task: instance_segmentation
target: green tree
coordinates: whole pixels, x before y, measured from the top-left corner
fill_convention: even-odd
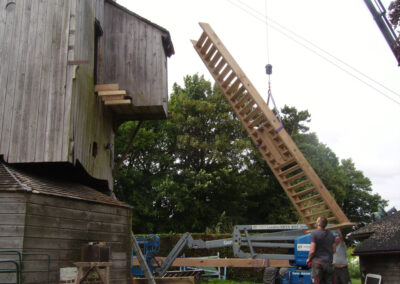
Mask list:
[[[116,176],[115,191],[118,197],[133,206],[133,225],[137,233],[162,232],[203,232],[208,228],[218,231],[230,231],[233,224],[250,224],[287,223],[299,221],[295,210],[256,147],[252,142],[219,89],[201,76],[185,76],[183,88],[175,83],[169,102],[170,118],[166,121],[148,121],[144,123],[134,143]],[[293,107],[285,106],[282,110],[282,122],[300,149],[351,220],[360,222],[385,202],[377,195],[371,195],[371,183],[361,172],[356,170],[351,160],[343,160],[341,164],[335,154],[325,145],[319,142],[317,135],[309,132],[307,124],[312,119],[308,111],[298,111]],[[127,122],[120,127],[116,137],[116,156],[123,151],[138,122]]]

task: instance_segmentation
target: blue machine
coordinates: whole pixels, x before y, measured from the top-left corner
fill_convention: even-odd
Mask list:
[[[226,239],[205,241],[199,240],[194,240],[189,233],[183,234],[181,238],[163,262],[159,267],[154,268],[152,256],[160,251],[160,238],[155,235],[151,235],[136,239],[141,246],[148,265],[152,273],[160,277],[164,275],[184,247],[195,249],[212,249],[226,247],[232,247],[235,257],[245,258],[272,259],[287,259],[292,267],[287,268],[267,267],[264,273],[264,283],[275,283],[274,280],[278,280],[283,284],[312,284],[311,274],[311,268],[306,264],[311,246],[310,233],[306,234],[307,226],[303,225],[298,225],[284,224],[282,225],[239,225],[234,227],[233,237]],[[287,249],[287,254],[270,254],[258,253],[255,248],[276,248]],[[133,276],[143,277],[144,274],[141,268],[132,267],[132,272]],[[268,233],[256,234],[249,234],[254,231],[268,231]]]
[[[305,234],[305,235],[297,237],[294,242],[294,255],[295,259],[289,262],[293,267],[286,269],[284,275],[283,273],[279,276],[282,284],[308,284],[312,283],[312,269],[306,264],[311,246],[310,234]],[[334,233],[335,238],[337,235],[337,233]]]
[[[152,274],[154,269],[153,260],[153,256],[159,252],[160,250],[160,240],[159,236],[155,235],[147,235],[149,236],[141,237],[137,237],[136,239],[138,243],[142,250],[142,252],[146,260],[148,266]],[[135,267],[131,266],[131,272],[133,276],[139,277],[143,277],[145,276],[143,270],[139,267]],[[133,258],[135,257],[135,253],[133,249],[132,252],[132,265],[133,263]]]

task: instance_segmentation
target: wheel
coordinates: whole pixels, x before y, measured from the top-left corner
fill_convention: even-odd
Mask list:
[[[276,277],[278,272],[278,268],[274,267],[267,267],[264,272],[263,281],[264,284],[275,284],[276,282]]]

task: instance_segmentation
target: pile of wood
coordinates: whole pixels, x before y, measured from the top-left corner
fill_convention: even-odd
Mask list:
[[[128,95],[127,94],[126,90],[120,90],[118,84],[101,84],[99,85],[95,85],[95,93],[101,98],[104,103],[105,106],[122,105],[131,104],[131,98],[126,96]]]

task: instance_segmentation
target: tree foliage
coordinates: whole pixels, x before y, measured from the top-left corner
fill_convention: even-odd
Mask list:
[[[297,214],[273,174],[252,142],[219,89],[201,76],[185,76],[184,87],[174,84],[169,103],[170,118],[166,121],[146,121],[139,132],[136,139],[115,179],[115,191],[117,196],[133,206],[133,225],[136,233],[165,232],[204,232],[207,228],[217,231],[231,231],[234,224],[246,224],[289,223],[299,221]],[[307,124],[311,120],[308,111],[298,111],[293,107],[285,106],[282,110],[282,120],[285,127],[350,219],[354,221],[361,221],[377,210],[377,206],[386,204],[379,196],[371,194],[371,182],[361,172],[356,170],[352,160],[344,160],[340,163],[335,154],[325,145],[319,142],[315,133],[310,133]],[[127,122],[120,127],[116,137],[116,156],[124,150],[138,122]]]

